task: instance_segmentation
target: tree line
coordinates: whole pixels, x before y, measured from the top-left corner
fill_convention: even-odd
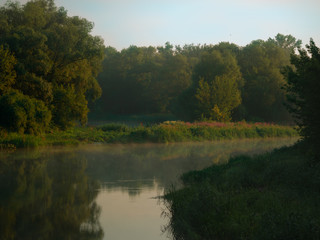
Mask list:
[[[99,112],[118,114],[136,114],[171,113],[183,120],[198,120],[202,119],[220,121],[240,120],[278,122],[291,122],[292,120],[284,104],[286,100],[286,92],[283,88],[286,82],[284,76],[281,72],[284,67],[290,65],[290,55],[301,46],[301,42],[290,35],[279,34],[274,38],[266,40],[255,40],[243,48],[232,43],[223,42],[215,45],[194,45],[174,46],[167,42],[163,47],[140,47],[134,46],[118,51],[110,46],[105,49],[105,58],[103,62],[103,70],[97,78],[102,89],[102,95],[95,107],[94,111]]]

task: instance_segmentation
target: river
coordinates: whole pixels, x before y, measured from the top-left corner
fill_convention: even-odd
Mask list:
[[[13,153],[0,153],[0,239],[102,239],[121,240],[166,239],[170,236],[162,231],[168,220],[161,215],[165,209],[158,197],[162,195],[165,188],[170,186],[179,184],[179,177],[182,173],[192,170],[199,170],[214,164],[223,164],[231,157],[243,154],[252,155],[270,151],[275,148],[293,144],[297,139],[282,138],[278,139],[225,141],[194,143],[158,144],[131,144],[121,145],[99,144],[83,145],[76,147],[53,147],[34,150],[18,150]]]

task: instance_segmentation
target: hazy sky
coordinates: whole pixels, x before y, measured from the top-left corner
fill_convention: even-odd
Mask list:
[[[222,41],[228,41],[243,46],[249,43],[253,40],[260,39],[266,40],[270,37],[274,37],[277,33],[290,34],[297,38],[302,40],[304,45],[308,43],[311,36],[315,41],[320,46],[320,0],[199,0],[56,0],[56,5],[66,7],[70,16],[77,15],[94,22],[95,26],[92,34],[101,36],[105,41],[105,45],[115,47],[120,50],[131,45],[144,46],[154,46],[163,45],[168,41],[175,45],[193,44],[215,44]],[[0,0],[1,6],[6,0]],[[26,0],[20,2],[25,4]]]

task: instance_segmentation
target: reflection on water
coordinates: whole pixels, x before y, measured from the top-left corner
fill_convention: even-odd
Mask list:
[[[292,144],[296,139],[277,139],[275,140],[258,140],[225,141],[205,143],[153,144],[129,145],[92,145],[69,148],[50,148],[33,151],[19,151],[9,154],[0,153],[0,239],[150,239],[166,239],[161,234],[161,226],[165,224],[165,220],[161,218],[161,207],[155,197],[161,195],[165,186],[177,182],[178,176],[187,171],[204,168],[214,163],[218,164],[226,162],[230,156],[242,154],[255,154],[273,149],[280,146]]]
[[[110,182],[105,182],[101,183],[101,187],[100,191],[104,191],[108,193],[118,191],[116,192],[128,193],[129,197],[133,199],[137,196],[139,196],[142,191],[151,191],[158,188],[156,187],[157,183],[155,179],[144,179],[142,180],[121,180]]]
[[[103,239],[103,231],[100,226],[99,219],[101,209],[94,201],[97,195],[96,189],[99,186],[96,181],[90,180],[85,172],[87,165],[84,158],[69,153],[65,154],[58,154],[53,157],[42,154],[32,154],[28,156],[18,155],[13,154],[9,156],[0,158],[0,239]]]

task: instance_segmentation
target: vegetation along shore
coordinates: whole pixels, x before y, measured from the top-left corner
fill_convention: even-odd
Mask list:
[[[114,123],[107,124],[95,127],[76,127],[63,131],[55,131],[37,136],[28,134],[9,133],[2,131],[0,137],[0,147],[3,149],[8,149],[24,147],[32,147],[58,145],[72,145],[84,143],[144,143],[148,142],[161,143],[199,141],[228,140],[227,139],[263,138],[278,137],[297,137],[298,133],[293,127],[276,125],[267,123],[251,123],[242,122],[232,123],[210,122],[196,122],[192,123],[177,121],[168,121],[159,124],[155,124],[151,126],[144,126],[130,127],[124,124]]]

